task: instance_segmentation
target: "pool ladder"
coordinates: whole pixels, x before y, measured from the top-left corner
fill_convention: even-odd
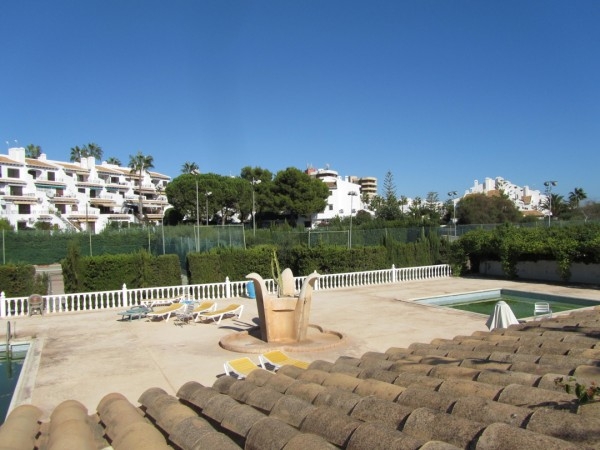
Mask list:
[[[11,359],[12,347],[10,344],[11,339],[13,336],[11,330],[11,325],[10,321],[7,322],[6,343],[6,352],[7,358]]]

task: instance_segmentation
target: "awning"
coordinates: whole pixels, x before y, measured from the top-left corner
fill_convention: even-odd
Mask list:
[[[41,183],[34,183],[36,187],[41,188],[60,189],[65,189],[67,185],[63,184],[59,184],[53,185]]]

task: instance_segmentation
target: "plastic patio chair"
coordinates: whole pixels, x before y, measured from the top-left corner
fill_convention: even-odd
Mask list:
[[[534,305],[534,318],[541,315],[542,316],[547,316],[552,317],[552,311],[548,302],[536,302]]]
[[[175,311],[174,313],[176,317],[174,323],[177,325],[187,324],[191,319],[192,321],[194,317],[194,313],[193,313],[195,306],[193,302],[188,302],[190,303],[185,303],[181,309]]]
[[[38,294],[31,294],[28,299],[28,315],[30,316],[36,313],[43,315],[44,309],[44,301],[42,296]]]

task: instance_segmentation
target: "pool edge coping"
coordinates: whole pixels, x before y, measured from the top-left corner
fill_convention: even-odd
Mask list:
[[[44,338],[32,338],[28,340],[30,345],[24,362],[8,408],[5,420],[15,407],[24,404],[32,404],[32,394],[40,363],[43,346],[44,342]]]

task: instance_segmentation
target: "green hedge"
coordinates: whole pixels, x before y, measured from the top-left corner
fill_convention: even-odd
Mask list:
[[[153,256],[144,251],[130,254],[114,255],[104,255],[96,257],[79,257],[76,248],[71,248],[67,257],[61,262],[62,266],[65,292],[88,292],[121,289],[124,283],[129,289],[159,286],[171,286],[181,284],[180,263],[177,255],[169,255]]]
[[[215,283],[224,281],[226,277],[233,281],[244,280],[247,274],[253,272],[259,273],[263,278],[272,278],[271,262],[274,249],[281,269],[290,268],[296,276],[305,276],[315,271],[321,274],[328,274],[386,269],[394,265],[398,267],[407,267],[445,263],[446,245],[435,233],[428,235],[424,233],[415,243],[401,243],[389,238],[378,247],[358,247],[350,249],[337,246],[320,246],[308,248],[304,245],[277,247],[273,245],[258,246],[246,250],[230,249],[215,249],[208,253],[190,253],[187,258],[188,280],[189,284]]]
[[[567,227],[527,228],[521,228],[508,224],[490,230],[474,230],[467,233],[458,240],[452,247],[452,260],[460,264],[461,274],[469,271],[478,272],[481,261],[488,260],[501,261],[504,273],[510,278],[515,278],[517,262],[524,261],[553,260],[557,262],[563,280],[568,281],[570,277],[570,267],[573,262],[600,264],[600,224],[591,224]]]
[[[17,297],[28,296],[34,293],[45,295],[48,293],[48,274],[36,275],[35,267],[31,265],[23,265],[9,264],[0,266],[0,290],[4,292],[6,297]]]

